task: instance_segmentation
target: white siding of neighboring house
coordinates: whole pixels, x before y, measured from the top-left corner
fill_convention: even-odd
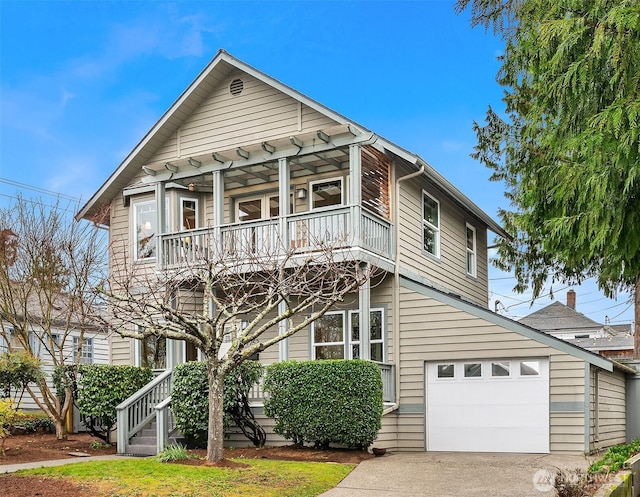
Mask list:
[[[109,364],[109,345],[107,337],[104,333],[87,331],[84,336],[93,340],[93,364]],[[52,374],[54,370],[50,356],[46,351],[41,351],[38,355],[42,362],[42,369],[46,376],[49,387],[53,389]],[[79,336],[79,333],[72,332],[65,342],[64,352],[66,357],[65,362],[71,365],[74,361],[72,356],[74,352],[73,347],[73,336]],[[37,404],[26,391],[19,406],[24,410],[40,410]],[[41,395],[38,387],[30,385],[39,397]]]

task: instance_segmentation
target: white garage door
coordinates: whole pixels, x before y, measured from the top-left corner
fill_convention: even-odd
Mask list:
[[[532,358],[524,359],[446,361],[426,364],[426,395],[427,451],[508,452],[549,453],[549,368],[548,359]]]

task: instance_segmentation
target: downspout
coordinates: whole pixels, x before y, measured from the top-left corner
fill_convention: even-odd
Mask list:
[[[425,170],[425,164],[423,163],[418,171],[408,174],[397,179],[395,184],[394,201],[394,224],[396,228],[394,235],[394,268],[393,291],[393,330],[395,354],[394,353],[396,367],[395,382],[395,401],[394,405],[386,409],[383,414],[387,414],[398,409],[400,405],[400,361],[400,300],[399,296],[400,288],[400,277],[399,266],[400,262],[399,253],[400,249],[399,234],[399,209],[400,183],[422,175]]]

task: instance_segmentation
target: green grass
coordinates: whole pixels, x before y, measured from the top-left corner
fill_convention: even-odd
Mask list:
[[[69,478],[76,482],[93,485],[92,495],[115,497],[235,497],[245,496],[278,497],[309,497],[316,496],[334,487],[353,469],[353,465],[310,462],[299,462],[258,459],[238,459],[234,461],[248,464],[247,468],[234,469],[161,463],[153,459],[125,459],[73,464],[64,466],[24,471],[16,475],[42,475]]]

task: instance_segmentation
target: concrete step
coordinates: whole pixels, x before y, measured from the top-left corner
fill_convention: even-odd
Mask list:
[[[155,445],[156,443],[156,437],[154,436],[142,436],[138,435],[131,439],[130,442],[131,445]]]
[[[155,443],[151,445],[133,444],[126,444],[126,454],[129,454],[139,456],[151,456],[157,454],[157,449]]]

